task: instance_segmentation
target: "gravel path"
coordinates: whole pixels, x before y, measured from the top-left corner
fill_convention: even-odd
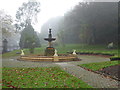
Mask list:
[[[65,62],[37,62],[23,61],[19,61],[15,59],[19,57],[17,57],[6,59],[2,59],[2,66],[5,67],[50,67],[59,66],[64,70],[69,73],[79,78],[90,85],[96,88],[118,88],[118,81],[108,78],[105,77],[101,75],[88,71],[76,65],[80,64],[91,63],[96,62],[100,62],[109,61],[109,58],[106,58],[97,56],[81,55],[77,56],[81,59],[82,59],[81,61],[77,61]]]

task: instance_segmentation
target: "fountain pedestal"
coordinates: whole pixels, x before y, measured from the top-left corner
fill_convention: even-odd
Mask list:
[[[55,49],[52,47],[47,47],[45,50],[45,56],[53,56],[55,52]]]
[[[53,56],[55,52],[55,50],[52,46],[52,43],[51,42],[55,40],[56,40],[56,38],[52,38],[51,29],[49,29],[49,33],[48,38],[45,38],[43,39],[49,42],[48,46],[49,45],[45,50],[45,56]]]

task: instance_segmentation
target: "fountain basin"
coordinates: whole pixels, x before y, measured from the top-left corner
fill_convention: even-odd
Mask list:
[[[41,61],[53,62],[57,62],[70,61],[79,61],[80,59],[75,55],[65,55],[61,54],[63,55],[54,56],[50,56],[36,55],[31,55],[21,56],[17,59],[19,60],[28,61],[38,61],[36,62]]]

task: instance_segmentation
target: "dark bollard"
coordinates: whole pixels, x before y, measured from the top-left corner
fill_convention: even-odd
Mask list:
[[[2,53],[8,52],[7,51],[7,43],[8,43],[7,39],[4,39],[3,42],[3,48]]]

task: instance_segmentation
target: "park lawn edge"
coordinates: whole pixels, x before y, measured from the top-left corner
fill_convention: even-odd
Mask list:
[[[104,68],[111,66],[118,65],[120,65],[120,61],[107,61],[103,62],[99,62],[95,63],[83,64],[77,65],[84,68],[94,70],[92,71],[97,71]]]

